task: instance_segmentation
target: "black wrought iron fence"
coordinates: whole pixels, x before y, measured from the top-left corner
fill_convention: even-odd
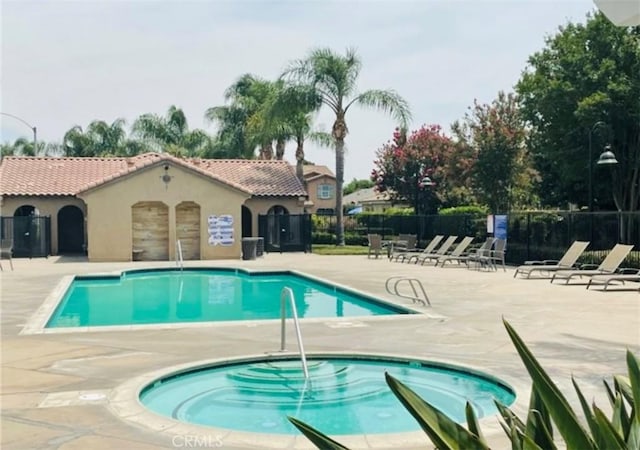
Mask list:
[[[634,244],[634,250],[623,263],[624,267],[640,267],[640,212],[582,212],[560,211],[555,212],[538,211],[508,213],[507,242],[506,263],[516,265],[528,260],[559,259],[574,240],[585,240],[591,243],[580,261],[586,263],[599,263],[616,243]],[[417,234],[420,246],[437,234],[476,237],[476,243],[480,243],[487,235],[487,222],[485,217],[479,218],[469,215],[387,216],[383,215],[362,214],[344,217],[345,243],[353,245],[367,245],[367,234],[381,234],[384,240],[402,234]],[[336,242],[335,232],[336,224],[335,216],[317,216],[313,217],[313,244],[330,244]]]
[[[0,217],[0,238],[4,240],[7,239],[13,241],[13,257],[46,257],[51,254],[51,218],[48,216],[8,216],[6,217]]]

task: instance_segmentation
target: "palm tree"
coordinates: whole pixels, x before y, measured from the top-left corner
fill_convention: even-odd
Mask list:
[[[233,147],[232,154],[249,158],[253,157],[255,148],[259,147],[259,159],[273,159],[273,141],[277,139],[275,129],[266,127],[263,118],[259,116],[259,112],[273,95],[277,86],[272,82],[250,74],[244,74],[225,91],[225,100],[231,104],[209,108],[205,113],[206,120],[219,123],[218,139]]]
[[[63,152],[64,156],[71,157],[80,157],[97,156],[95,153],[95,145],[88,133],[84,132],[81,126],[77,125],[70,129],[64,134],[62,144]]]
[[[186,117],[182,110],[173,105],[169,107],[165,117],[161,117],[155,114],[148,113],[141,116],[134,122],[132,129],[134,135],[140,138],[153,149],[160,152],[169,150],[171,153],[186,157],[201,156],[210,144],[210,138],[208,134],[202,130],[197,129],[190,131],[188,125]]]
[[[332,127],[332,136],[334,141],[336,162],[336,198],[337,244],[344,246],[344,232],[342,198],[342,194],[344,178],[344,152],[345,140],[348,130],[346,119],[346,114],[350,107],[355,104],[367,107],[372,107],[391,114],[393,118],[399,121],[401,126],[406,127],[411,118],[409,105],[399,94],[390,90],[370,90],[360,93],[356,92],[356,82],[361,69],[361,61],[354,49],[348,49],[343,57],[329,49],[313,49],[306,58],[292,62],[282,76],[301,84],[313,87],[321,99],[323,104],[329,107],[335,114],[335,120]]]
[[[127,139],[127,133],[124,127],[126,123],[124,119],[118,118],[110,124],[101,120],[92,121],[87,128],[87,134],[94,147],[94,156],[113,156],[121,153],[121,149],[125,147]]]

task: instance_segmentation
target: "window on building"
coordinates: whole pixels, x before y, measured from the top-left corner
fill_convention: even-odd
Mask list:
[[[329,184],[320,184],[322,185],[318,185],[317,192],[317,197],[320,199],[329,199],[333,198],[333,186]]]

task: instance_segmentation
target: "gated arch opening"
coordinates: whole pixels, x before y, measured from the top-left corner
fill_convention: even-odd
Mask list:
[[[83,253],[85,249],[84,215],[81,209],[76,206],[68,205],[60,209],[57,214],[58,234],[58,254]]]
[[[132,241],[133,259],[144,261],[168,260],[169,256],[169,231],[168,206],[161,202],[152,201],[135,203],[132,207]]]

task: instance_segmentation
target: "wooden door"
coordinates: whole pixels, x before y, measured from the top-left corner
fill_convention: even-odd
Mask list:
[[[200,260],[200,206],[193,202],[183,202],[176,206],[176,239],[181,241],[182,252],[184,260]]]
[[[137,259],[144,261],[169,260],[169,235],[168,212],[168,206],[161,202],[141,202],[132,206],[132,234],[133,252],[137,255]]]

